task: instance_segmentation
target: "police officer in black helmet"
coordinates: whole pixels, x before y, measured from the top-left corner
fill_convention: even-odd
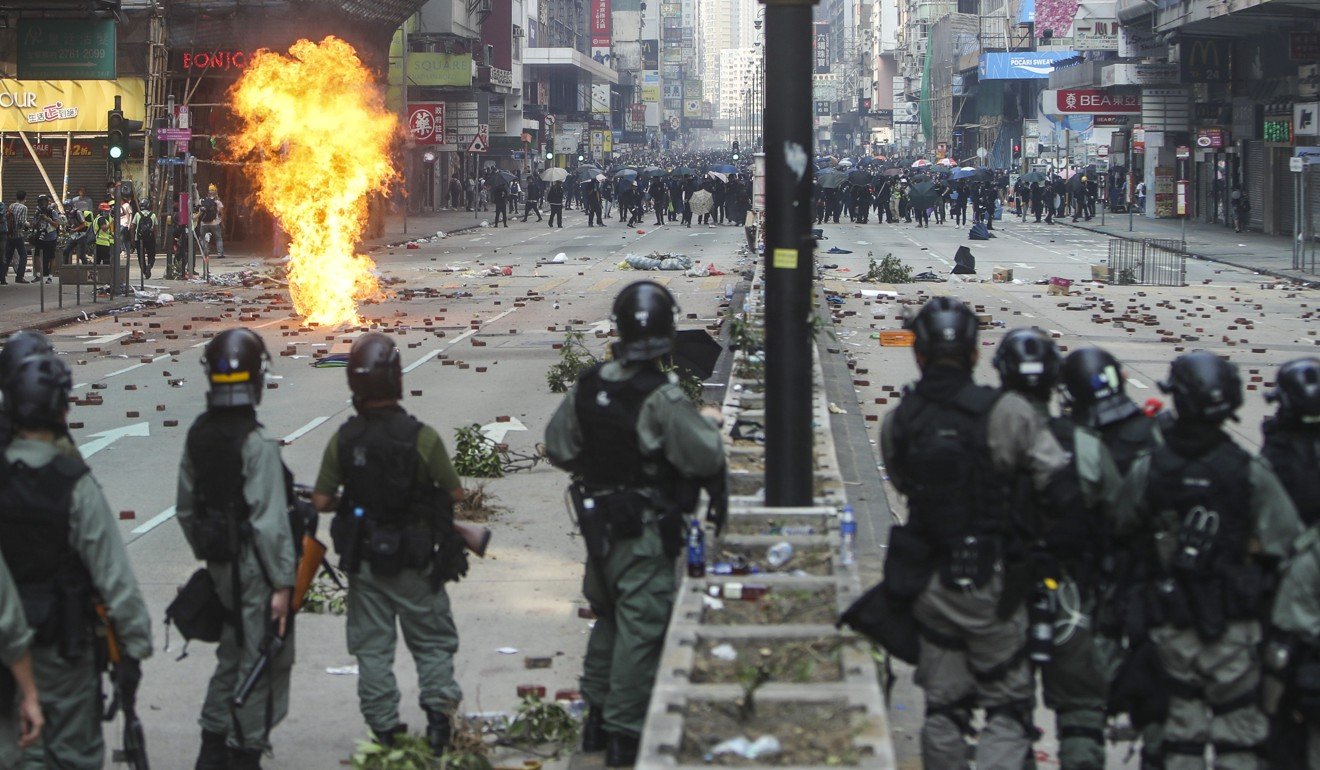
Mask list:
[[[133,697],[141,677],[140,661],[151,654],[150,620],[113,514],[102,491],[81,458],[63,452],[57,442],[66,435],[67,400],[71,387],[70,371],[54,354],[38,353],[19,360],[4,382],[5,409],[15,433],[0,466],[0,551],[21,596],[26,617],[36,635],[32,649],[33,670],[46,723],[41,742],[25,751],[21,767],[100,768],[105,758],[93,623],[97,601],[105,604],[125,657],[116,673],[125,697]]]
[[[1031,522],[1038,538],[1032,554],[1033,590],[1028,612],[1031,629],[1029,656],[1041,671],[1045,704],[1056,713],[1060,768],[1064,770],[1102,770],[1105,766],[1105,738],[1107,677],[1092,632],[1097,600],[1098,573],[1105,554],[1104,526],[1121,489],[1121,476],[1098,434],[1066,417],[1049,417],[1049,401],[1058,382],[1061,360],[1053,340],[1038,328],[1012,329],[1002,340],[993,359],[1004,389],[1022,395],[1049,420],[1050,431],[1071,457],[1070,465],[1057,477],[1046,507]]]
[[[278,443],[266,435],[254,411],[261,401],[269,360],[262,338],[249,329],[237,328],[218,333],[206,346],[202,363],[210,387],[205,411],[190,428],[179,474],[176,516],[196,557],[206,562],[218,594],[232,621],[225,623],[217,650],[217,663],[204,700],[200,720],[202,735],[196,770],[247,770],[260,767],[261,754],[270,747],[269,731],[287,715],[290,676],[294,658],[293,619],[290,608],[297,558],[297,536],[290,519],[289,479],[281,459]],[[263,652],[277,635],[284,642],[242,708],[231,712],[231,702]]]
[[[926,693],[927,711],[922,733],[922,759],[926,768],[961,768],[967,765],[967,743],[973,709],[984,709],[987,717],[976,748],[977,767],[1018,768],[1025,764],[1033,738],[1034,681],[1026,658],[1027,623],[1024,608],[1026,547],[1018,490],[1045,491],[1069,459],[1050,432],[1044,415],[1020,395],[974,384],[971,376],[978,354],[976,317],[964,303],[950,297],[936,297],[927,302],[910,323],[921,379],[906,390],[899,406],[887,416],[881,432],[882,451],[894,485],[908,498],[909,523],[892,531],[885,571],[891,599],[908,602],[922,630],[916,680]]]
[[[379,742],[387,746],[408,730],[399,713],[400,693],[393,671],[399,627],[414,658],[419,679],[420,705],[427,718],[426,738],[437,756],[449,746],[452,717],[463,695],[453,675],[459,640],[444,583],[460,579],[468,568],[462,540],[453,532],[453,504],[463,498],[461,484],[438,433],[402,409],[403,377],[399,351],[391,338],[376,331],[359,336],[350,349],[347,376],[357,414],[342,425],[326,446],[312,501],[319,511],[335,513],[330,532],[343,569],[349,574],[346,643],[359,662],[358,691],[362,715]]]
[[[1120,532],[1137,532],[1143,553],[1154,554],[1154,576],[1145,594],[1149,632],[1165,674],[1170,701],[1164,728],[1164,766],[1169,770],[1203,769],[1208,744],[1212,749],[1216,769],[1259,768],[1268,726],[1260,705],[1261,665],[1257,650],[1262,638],[1261,618],[1267,611],[1275,570],[1303,529],[1296,510],[1267,462],[1244,451],[1221,427],[1242,404],[1242,385],[1235,366],[1210,352],[1196,351],[1176,358],[1161,389],[1173,395],[1176,420],[1164,434],[1165,444],[1135,461],[1126,479],[1117,524]]]
[[[674,347],[677,306],[669,292],[657,283],[642,280],[626,287],[615,300],[612,314],[620,336],[612,360],[583,372],[552,418],[546,432],[547,458],[574,475],[575,506],[589,551],[583,592],[598,616],[589,639],[580,686],[589,707],[581,747],[587,752],[606,750],[606,767],[633,766],[677,585],[674,560],[682,548],[688,504],[674,490],[683,481],[721,477],[725,467],[718,412],[709,408],[701,412],[660,364]]]
[[[20,330],[9,337],[0,351],[0,387],[17,371],[19,363],[30,356],[53,353],[53,349],[46,335],[42,332],[31,330]],[[0,446],[8,445],[12,431],[7,412],[0,410]]]
[[[1095,635],[1110,686],[1109,710],[1113,713],[1128,713],[1132,726],[1141,734],[1141,759],[1143,768],[1161,768],[1163,723],[1167,716],[1168,695],[1159,683],[1162,672],[1153,646],[1142,633],[1130,634],[1127,626],[1131,609],[1143,605],[1151,573],[1152,555],[1140,553],[1140,544],[1116,536],[1111,525],[1106,526],[1103,537],[1105,551],[1101,561],[1096,590],[1099,598],[1094,624]],[[1126,394],[1126,380],[1119,362],[1109,352],[1097,347],[1084,347],[1068,354],[1062,363],[1059,396],[1070,418],[1080,426],[1096,431],[1121,474],[1126,474],[1136,460],[1163,444],[1158,420],[1150,416]]]
[[[1320,519],[1320,358],[1304,358],[1290,361],[1281,366],[1276,376],[1276,387],[1266,394],[1266,399],[1278,405],[1276,414],[1265,420],[1262,426],[1264,438],[1261,454],[1268,460],[1296,506],[1304,524],[1310,526]]]

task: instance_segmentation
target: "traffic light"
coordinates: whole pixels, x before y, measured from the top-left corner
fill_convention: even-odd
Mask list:
[[[548,139],[546,143],[545,158],[548,161],[553,161],[555,156],[553,139]]]
[[[732,144],[732,160],[736,162],[739,158],[739,143],[736,139]]]
[[[107,117],[108,135],[107,150],[109,159],[113,162],[118,163],[123,161],[134,147],[131,134],[142,129],[143,122],[125,118],[122,109],[117,106],[108,111]],[[136,142],[140,146],[142,142]]]
[[[107,119],[108,131],[108,154],[111,161],[118,162],[122,160],[126,154],[128,137],[125,125],[126,120],[121,109],[116,108],[108,111]]]
[[[1021,153],[1021,145],[1018,143],[1014,143],[1012,148],[1014,157],[1020,157]]]
[[[585,143],[578,143],[578,152],[577,159],[579,163],[585,161]]]

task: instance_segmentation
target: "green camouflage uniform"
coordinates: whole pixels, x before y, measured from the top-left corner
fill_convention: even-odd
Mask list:
[[[1253,619],[1229,620],[1225,632],[1217,639],[1202,639],[1195,627],[1178,628],[1168,624],[1152,628],[1149,634],[1166,674],[1175,682],[1163,734],[1166,770],[1200,770],[1206,766],[1204,758],[1192,752],[1191,746],[1211,744],[1215,747],[1214,767],[1220,770],[1248,770],[1262,766],[1257,751],[1268,738],[1268,724],[1257,695],[1261,683],[1260,646],[1262,639],[1261,622]],[[1260,457],[1252,457],[1246,469],[1256,554],[1273,559],[1285,558],[1302,529],[1296,510],[1268,463]],[[1137,458],[1124,482],[1116,522],[1120,534],[1145,528],[1159,546],[1178,533],[1163,531],[1158,520],[1164,512],[1148,510],[1147,499],[1152,455]],[[1188,697],[1190,690],[1200,691],[1200,697]]]
[[[364,558],[357,573],[349,575],[347,610],[347,649],[359,662],[358,690],[361,712],[368,727],[375,731],[387,731],[399,725],[401,696],[394,673],[397,633],[400,629],[418,672],[421,706],[424,710],[453,715],[462,699],[462,691],[454,676],[454,660],[460,643],[445,587],[432,588],[429,569],[402,568],[396,576],[375,576]],[[423,425],[417,435],[417,484],[436,484],[444,496],[462,487],[441,438],[433,428]],[[339,457],[339,437],[337,433],[327,444],[314,491],[333,497],[337,495],[343,480]]]
[[[65,660],[53,644],[32,647],[33,670],[46,723],[39,743],[24,752],[21,767],[34,769],[52,767],[100,770],[105,759],[97,671],[90,644],[85,654],[76,660]],[[113,514],[98,483],[88,472],[76,481],[70,503],[70,545],[79,556],[91,577],[92,585],[106,607],[124,654],[140,660],[152,655],[150,619]],[[34,469],[46,466],[62,452],[57,444],[16,437],[4,453],[8,463],[21,462]]]
[[[1312,648],[1320,647],[1320,529],[1312,527],[1298,541],[1296,555],[1284,569],[1271,616],[1272,626],[1290,635],[1302,644]],[[1320,770],[1320,723],[1309,719],[1306,725],[1306,770]]]
[[[675,560],[665,555],[654,508],[644,513],[643,535],[611,544],[605,565],[597,565],[588,560],[583,592],[598,616],[588,642],[580,685],[583,696],[593,708],[602,709],[605,731],[636,736],[641,734],[677,586]],[[724,468],[723,440],[718,429],[698,412],[693,403],[672,379],[649,394],[642,404],[636,428],[642,456],[660,455],[682,477],[700,479],[714,476]],[[546,429],[547,456],[556,466],[571,468],[583,449],[584,438],[574,404],[576,386],[570,390]],[[610,382],[629,380],[640,368],[612,362],[601,368],[601,379]]]
[[[268,718],[270,728],[279,723],[288,713],[290,675],[294,660],[293,614],[287,619],[285,644],[238,714],[236,726],[230,703],[261,654],[262,644],[270,628],[270,601],[274,591],[293,587],[296,569],[295,548],[289,522],[287,492],[278,443],[258,428],[249,433],[242,446],[243,497],[248,504],[252,536],[244,540],[239,557],[233,562],[208,562],[207,566],[226,611],[234,612],[234,577],[237,570],[242,623],[242,643],[234,623],[225,623],[217,650],[217,666],[209,684],[199,723],[204,731],[227,736],[227,745],[234,749],[263,750],[269,749]],[[185,450],[179,474],[176,513],[186,537],[196,550],[194,489],[196,472]]]

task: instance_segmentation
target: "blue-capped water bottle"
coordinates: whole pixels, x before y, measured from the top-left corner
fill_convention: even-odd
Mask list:
[[[705,535],[700,520],[694,517],[690,524],[687,537],[687,574],[691,577],[698,578],[704,576],[706,571],[705,554]]]
[[[855,542],[857,526],[852,505],[845,505],[841,511],[840,520],[840,564],[845,565],[852,565],[856,562],[855,549]]]

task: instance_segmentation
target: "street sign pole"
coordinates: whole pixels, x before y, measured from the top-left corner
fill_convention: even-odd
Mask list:
[[[766,59],[767,82],[775,84],[776,97],[767,108],[765,122],[767,172],[766,287],[766,504],[777,507],[810,506],[813,500],[812,367],[812,283],[814,242],[810,235],[814,153],[812,129],[812,10],[816,0],[763,0],[766,4],[766,48],[776,53]]]

